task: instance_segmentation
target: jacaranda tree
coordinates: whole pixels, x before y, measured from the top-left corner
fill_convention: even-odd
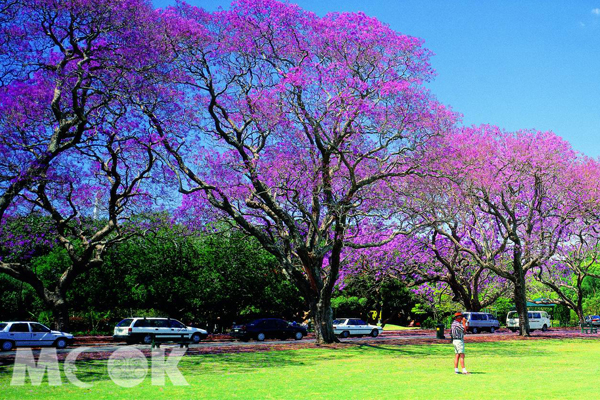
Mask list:
[[[3,4],[0,34],[0,228],[2,235],[9,236],[12,219],[33,213],[49,216],[44,221],[55,243],[66,249],[72,262],[68,269],[60,273],[50,287],[41,282],[27,258],[20,258],[21,249],[3,247],[0,271],[31,285],[48,306],[57,312],[58,322],[63,329],[67,326],[65,293],[75,277],[99,262],[108,240],[114,240],[120,219],[129,214],[135,198],[145,193],[140,184],[147,178],[154,162],[144,114],[137,113],[137,95],[146,89],[146,80],[164,61],[157,50],[163,38],[150,2],[145,0],[67,0],[63,1],[23,0]],[[92,221],[94,217],[105,220],[99,225]]]
[[[14,203],[21,215],[37,215],[48,216],[43,221],[46,229],[37,229],[36,235],[28,237],[21,245],[30,243],[35,244],[39,241],[37,236],[53,238],[50,244],[64,249],[69,261],[52,276],[41,276],[30,258],[18,256],[19,251],[4,251],[7,255],[1,266],[1,271],[32,286],[40,298],[55,315],[55,320],[61,329],[68,329],[68,314],[67,293],[76,278],[94,267],[102,265],[103,256],[108,248],[134,235],[139,227],[127,222],[135,211],[139,214],[151,204],[150,195],[145,188],[155,161],[150,144],[141,142],[130,129],[125,132],[116,129],[104,146],[94,145],[71,152],[66,152],[47,169],[47,177],[32,188],[22,192]],[[12,230],[10,224],[6,227]]]
[[[163,105],[145,108],[165,146],[168,160],[179,178],[180,190],[184,194],[183,213],[193,222],[217,211],[232,219],[274,256],[308,301],[315,325],[318,342],[334,342],[336,338],[333,333],[330,300],[339,273],[342,250],[360,236],[362,223],[385,226],[393,237],[398,220],[389,218],[388,198],[394,194],[387,188],[391,183],[423,170],[421,160],[428,140],[449,130],[455,115],[435,100],[422,85],[432,77],[428,51],[422,47],[421,40],[398,33],[375,19],[360,13],[337,13],[319,17],[296,6],[271,0],[252,1],[242,0],[233,3],[230,10],[211,13],[181,4],[163,13],[178,71]],[[380,243],[360,243],[362,247],[376,246]]]
[[[477,312],[494,304],[499,297],[506,295],[510,288],[509,283],[490,270],[474,261],[470,255],[462,250],[455,244],[429,227],[424,227],[411,235],[397,239],[385,246],[390,249],[383,261],[385,268],[391,275],[403,278],[414,287],[418,287],[421,294],[434,292],[422,289],[426,287],[433,288],[437,284],[448,289],[452,296],[452,300],[462,305],[465,310]]]
[[[528,131],[509,133],[495,127],[484,126],[479,128],[463,128],[445,138],[446,145],[440,147],[441,155],[436,156],[440,169],[447,177],[436,180],[415,180],[410,186],[422,194],[414,197],[412,208],[419,222],[427,221],[439,236],[444,237],[472,259],[477,265],[485,267],[512,284],[514,301],[520,317],[520,327],[523,335],[529,335],[526,302],[526,275],[553,259],[561,245],[569,240],[570,228],[578,213],[579,206],[570,194],[580,189],[576,173],[580,158],[568,143],[551,133]]]
[[[49,1],[43,0],[24,0],[5,2],[2,6],[0,31],[0,219],[15,197],[24,189],[44,179],[48,167],[58,155],[79,143],[96,138],[99,134],[95,128],[119,117],[124,106],[120,97],[130,95],[135,85],[140,85],[143,71],[151,64],[148,56],[154,43],[148,32],[153,32],[151,25],[153,11],[148,1],[142,0],[95,1],[87,0]]]
[[[585,280],[599,279],[598,261],[600,245],[600,233],[598,229],[598,210],[600,189],[600,163],[595,159],[582,158],[573,169],[573,183],[569,191],[564,192],[565,200],[576,207],[569,227],[562,242],[558,247],[555,256],[533,270],[533,277],[554,293],[555,298],[549,301],[563,305],[575,312],[582,324],[584,320],[584,312],[583,307],[586,289]]]

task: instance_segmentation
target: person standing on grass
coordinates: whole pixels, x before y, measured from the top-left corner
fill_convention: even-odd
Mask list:
[[[454,366],[456,374],[460,374],[458,367],[459,361],[461,365],[463,374],[468,374],[465,365],[464,339],[464,335],[468,327],[466,318],[460,312],[456,312],[454,316],[454,320],[451,325],[451,332],[452,342],[454,346],[455,352],[455,357]]]

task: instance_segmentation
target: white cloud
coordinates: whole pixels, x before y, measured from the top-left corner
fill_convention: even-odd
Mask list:
[[[600,16],[600,8],[596,8],[591,10],[592,14]]]

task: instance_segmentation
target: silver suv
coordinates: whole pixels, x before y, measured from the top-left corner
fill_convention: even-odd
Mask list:
[[[499,327],[499,322],[492,314],[479,312],[462,312],[468,322],[468,331],[475,334],[484,331],[488,331],[494,333]]]
[[[119,322],[114,329],[113,339],[119,341],[125,341],[129,344],[136,343],[151,344],[154,338],[165,340],[173,339],[173,341],[182,340],[188,340],[196,344],[208,336],[207,330],[193,327],[189,327],[177,320],[169,318],[153,318],[137,317],[135,318],[128,318]]]

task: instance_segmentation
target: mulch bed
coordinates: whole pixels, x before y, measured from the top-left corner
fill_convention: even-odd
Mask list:
[[[118,342],[113,340],[112,336],[76,336],[74,344],[79,345],[102,344],[102,345],[116,343],[126,343],[123,341]],[[201,342],[228,342],[235,341],[229,335],[223,334],[211,334],[205,339]]]
[[[75,341],[75,345],[105,344],[110,343],[125,343],[123,342],[115,342],[111,336],[76,336]],[[418,329],[414,330],[390,331],[385,331],[381,333],[381,336],[430,336],[435,335],[435,330]],[[201,342],[228,342],[237,341],[227,334],[211,334],[206,338]],[[312,339],[315,337],[313,333],[309,333],[305,338]]]
[[[553,338],[570,337],[588,337],[591,335],[581,334],[578,327],[561,328],[559,332],[551,328],[551,329],[544,333],[537,331],[533,332],[531,338],[547,338],[549,334]],[[436,335],[436,331],[431,329],[417,329],[413,330],[385,331],[380,334],[384,337],[391,336],[411,337],[411,341],[416,336],[430,337]],[[472,338],[474,342],[485,341],[512,340],[529,339],[523,338],[505,329],[500,329],[496,332],[504,335],[495,335],[492,337],[481,337],[477,335],[467,335],[468,340]],[[75,339],[75,345],[109,344],[116,343],[125,343],[123,342],[115,342],[111,336],[77,336]],[[211,334],[201,342],[230,342],[237,341],[226,334]],[[314,334],[310,333],[305,337],[308,339],[314,339]],[[506,335],[511,339],[504,339]],[[371,341],[378,339],[365,339]],[[568,333],[562,331],[569,331]]]

